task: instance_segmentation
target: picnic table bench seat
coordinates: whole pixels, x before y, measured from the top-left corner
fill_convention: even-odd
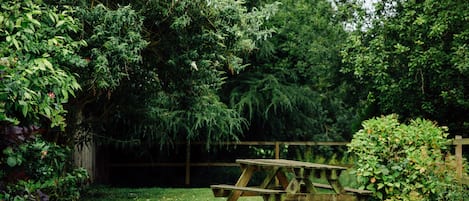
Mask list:
[[[347,192],[355,193],[361,195],[371,195],[372,193],[372,191],[367,190],[353,189],[355,188],[344,187],[343,189]],[[333,187],[331,185],[327,184],[316,183],[312,183],[314,187],[322,188],[327,189],[333,189]]]
[[[241,191],[243,192],[243,196],[257,196],[261,195],[264,199],[264,200],[268,200],[273,196],[276,200],[280,201],[281,197],[281,195],[287,193],[285,190],[272,189],[268,189],[257,187],[242,187],[233,185],[223,184],[220,184],[216,185],[212,185],[210,186],[216,198],[217,197],[226,197],[233,191],[238,190],[236,191]]]

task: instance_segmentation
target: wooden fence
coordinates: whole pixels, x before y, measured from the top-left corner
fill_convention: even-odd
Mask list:
[[[186,149],[185,162],[183,163],[140,163],[136,164],[120,163],[114,163],[109,165],[112,167],[185,167],[185,184],[190,186],[191,172],[191,167],[211,166],[226,167],[235,166],[239,165],[235,163],[218,162],[198,163],[191,162],[191,145],[204,145],[204,142],[194,142],[190,144],[185,142]],[[258,141],[245,141],[241,142],[233,142],[219,143],[218,145],[246,146],[272,146],[274,150],[274,158],[280,158],[281,149],[286,145],[289,146],[345,146],[350,142],[324,142],[302,141],[298,141],[294,142],[290,141],[278,141],[274,142]],[[457,170],[459,179],[469,183],[469,178],[463,178],[463,145],[469,145],[469,138],[464,138],[464,140],[461,136],[457,136],[452,140],[451,144],[455,146],[455,155],[457,162]]]
[[[252,146],[274,146],[274,156],[276,159],[280,159],[281,147],[286,146],[345,146],[350,142],[324,142],[302,141],[277,141],[273,142],[263,141],[264,142],[256,141],[246,141],[242,142],[233,142],[221,143],[221,145]],[[185,174],[185,184],[190,185],[190,175],[191,166],[199,166],[204,164],[193,164],[190,162],[191,144],[186,144],[186,153]],[[234,163],[213,163],[211,164],[209,163],[204,165],[225,166],[237,166],[240,164]],[[199,142],[196,144],[205,144],[200,142]]]
[[[92,184],[95,180],[96,164],[96,147],[93,142],[89,142],[82,146],[76,146],[73,155],[74,160],[74,164],[79,167],[85,168],[87,170],[90,180]]]
[[[469,145],[469,138],[462,138],[462,136],[456,135],[452,142],[452,145],[456,146],[455,147],[455,155],[457,164],[456,168],[458,178],[462,183],[469,184],[469,178],[464,176],[463,171],[464,173],[463,160],[464,160],[463,155],[463,145]]]

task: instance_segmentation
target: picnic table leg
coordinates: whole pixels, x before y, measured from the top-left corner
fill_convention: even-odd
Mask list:
[[[326,176],[329,183],[333,188],[333,189],[337,194],[341,194],[345,191],[343,187],[338,180],[341,173],[341,171],[335,170],[329,170],[326,172]]]
[[[288,180],[284,172],[284,168],[280,167],[275,167],[270,171],[269,171],[266,177],[262,183],[261,182],[260,188],[263,188],[268,189],[270,185],[274,183],[275,178],[277,178],[278,179],[280,184],[282,187],[282,189],[286,189],[288,185]],[[275,201],[281,201],[281,195],[279,194],[272,195],[270,194],[265,194],[267,195],[263,195],[263,197],[264,201],[269,201],[271,197],[273,197]]]
[[[280,167],[275,167],[270,171],[269,171],[266,177],[262,183],[261,182],[260,188],[267,188],[273,183],[274,179],[275,178],[277,174],[281,169]]]
[[[317,193],[317,191],[315,187],[314,187],[310,178],[312,171],[311,169],[304,169],[303,172],[302,179],[304,183],[304,187],[303,192],[308,193]]]
[[[263,195],[263,200],[266,201],[270,201],[270,198],[273,197],[275,201],[281,201],[281,195],[279,194],[272,195],[270,194],[265,194],[267,195]]]
[[[317,191],[312,182],[310,178],[312,171],[311,169],[303,168],[294,168],[295,177],[292,180],[289,184],[287,188],[288,192],[293,194],[298,193],[317,193]]]
[[[277,172],[276,178],[278,179],[279,183],[283,188],[284,189],[286,189],[288,186],[289,182],[287,177],[285,173],[285,168],[281,168],[280,171]]]
[[[281,196],[282,195],[278,194],[273,195],[275,196],[275,201],[281,201]]]
[[[279,168],[277,167],[273,167],[275,168],[271,168],[273,169],[267,173],[266,177],[260,185],[260,188],[268,188],[274,178],[275,175]]]
[[[248,183],[257,167],[256,166],[252,166],[248,165],[250,166],[242,166],[241,168],[243,169],[242,173],[237,182],[235,185],[238,186],[243,187],[247,186]],[[236,201],[238,200],[242,193],[241,191],[237,190],[233,190],[228,197],[227,201]]]
[[[303,178],[303,169],[301,168],[293,168],[294,176],[288,185],[287,189],[286,189],[288,193],[294,194],[299,193],[303,193],[302,190],[304,185]]]

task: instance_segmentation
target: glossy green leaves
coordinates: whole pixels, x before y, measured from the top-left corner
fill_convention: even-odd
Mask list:
[[[35,1],[9,1],[1,3],[2,10],[0,14],[0,36],[6,39],[0,42],[0,58],[4,61],[0,65],[2,70],[0,83],[1,91],[0,97],[2,113],[0,121],[18,124],[37,124],[45,119],[50,120],[50,126],[64,128],[65,124],[64,116],[66,112],[61,105],[67,102],[69,97],[74,95],[74,91],[81,89],[75,78],[69,70],[69,66],[81,66],[85,64],[76,53],[86,42],[73,40],[71,35],[77,32],[79,26],[77,21],[68,14],[75,12],[71,8],[65,7],[61,8],[49,6]]]
[[[435,123],[427,120],[419,119],[412,120],[407,124],[401,124],[398,120],[397,115],[389,115],[376,118],[370,119],[363,122],[363,128],[354,135],[352,142],[348,145],[349,151],[357,156],[356,167],[356,175],[363,188],[373,191],[375,196],[381,200],[438,200],[452,196],[462,198],[456,180],[454,160],[451,156],[447,155],[449,142],[446,138],[447,136],[447,128],[435,126]]]
[[[441,125],[448,125],[452,132],[459,133],[465,132],[469,121],[466,114],[469,110],[469,103],[466,96],[469,86],[466,80],[469,73],[468,63],[469,19],[467,15],[469,8],[467,2],[446,0],[442,1],[433,0],[417,1],[396,1],[382,0],[375,3],[375,12],[367,16],[361,16],[364,20],[355,24],[368,24],[368,27],[360,27],[353,31],[342,52],[343,60],[347,65],[342,68],[343,72],[352,74],[362,86],[364,91],[370,94],[369,104],[377,107],[376,115],[390,113],[397,113],[408,118],[423,117],[438,121]]]

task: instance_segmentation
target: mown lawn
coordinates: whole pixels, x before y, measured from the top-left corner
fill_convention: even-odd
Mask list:
[[[82,195],[82,201],[124,201],[225,201],[227,198],[215,198],[210,188],[138,188],[115,188],[103,186],[90,186]],[[340,177],[341,182],[344,186],[357,188],[355,178],[346,171]],[[263,201],[262,197],[241,197],[239,201]],[[319,180],[315,179],[314,182],[323,183],[328,183],[324,180]],[[329,190],[323,190],[326,192]]]
[[[216,198],[214,197],[210,188],[120,188],[98,187],[93,186],[88,189],[82,196],[82,201],[143,201],[223,201],[227,198]],[[243,197],[238,200],[243,201],[262,201],[262,197]]]

